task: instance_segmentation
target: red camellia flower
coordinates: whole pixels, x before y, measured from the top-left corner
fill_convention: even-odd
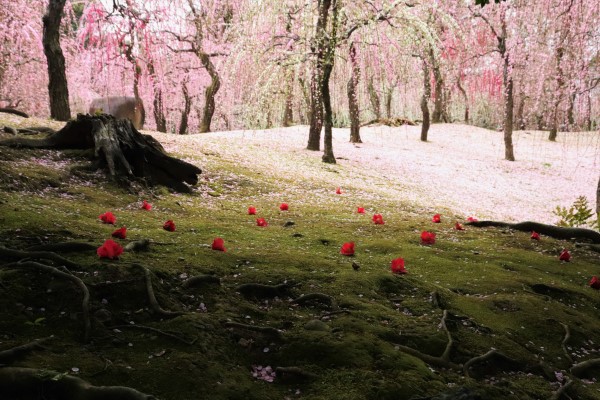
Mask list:
[[[214,250],[225,252],[226,250],[224,246],[224,241],[222,238],[218,237],[213,240],[213,242],[211,248]]]
[[[112,224],[114,225],[116,221],[116,218],[112,212],[105,212],[105,213],[100,215],[99,218],[103,223],[108,224]]]
[[[532,231],[531,235],[531,239],[534,240],[538,240],[538,241],[540,240],[540,236],[538,232]]]
[[[372,218],[374,224],[378,224],[382,225],[385,224],[383,218],[381,214],[374,214]]]
[[[397,274],[406,274],[407,272],[405,269],[404,263],[404,259],[402,258],[397,258],[392,260],[391,265],[391,269],[392,273]]]
[[[97,249],[97,253],[100,258],[117,259],[123,252],[123,248],[117,243],[110,239],[109,239],[104,242],[104,244]]]
[[[171,232],[175,231],[176,229],[174,222],[171,220],[167,220],[163,225],[163,229],[164,229]]]
[[[435,244],[436,236],[436,234],[431,232],[425,231],[424,230],[421,234],[421,244],[427,245],[431,245]]]
[[[152,205],[145,200],[144,201],[143,199],[141,208],[145,210],[150,211],[152,209]]]
[[[441,215],[439,214],[435,214],[432,219],[433,222],[436,223],[441,223]]]
[[[281,211],[288,211],[289,207],[287,203],[281,203],[280,208]]]
[[[256,215],[256,211],[257,211],[255,207],[251,206],[249,207],[248,208],[248,215]]]
[[[600,289],[600,279],[597,278],[597,276],[593,276],[589,282],[589,286],[595,289]]]
[[[342,194],[341,188],[339,186],[336,190],[336,194]]]
[[[365,209],[362,207],[358,207],[357,209],[357,213],[362,214],[366,213],[365,212]]]
[[[343,244],[340,251],[341,254],[346,256],[350,256],[354,255],[355,251],[355,246],[354,242],[347,242]]]
[[[467,219],[468,222],[476,222],[479,221],[475,218],[471,216],[470,215]]]
[[[460,230],[460,231],[464,230],[464,227],[458,222],[456,222],[455,225],[454,229],[456,230]]]
[[[567,249],[563,249],[559,256],[559,260],[562,261],[569,262],[571,258],[571,254],[570,253]]]
[[[112,232],[111,236],[120,239],[126,239],[126,227],[124,226]]]
[[[257,226],[264,227],[268,226],[268,225],[267,221],[263,218],[257,218],[256,220]]]

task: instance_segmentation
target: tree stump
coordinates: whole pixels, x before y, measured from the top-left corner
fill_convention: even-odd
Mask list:
[[[60,149],[94,149],[99,166],[107,168],[110,175],[115,178],[124,176],[129,180],[137,178],[145,180],[149,185],[163,185],[179,192],[190,192],[190,186],[198,183],[198,175],[203,171],[194,165],[168,155],[158,141],[151,136],[142,134],[134,128],[130,120],[126,119],[118,119],[108,114],[92,115],[77,114],[77,120],[71,120],[60,130],[43,139],[21,138],[11,138],[0,141],[0,145],[15,147]]]

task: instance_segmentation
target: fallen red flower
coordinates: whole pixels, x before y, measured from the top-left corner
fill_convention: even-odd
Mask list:
[[[559,256],[559,260],[562,261],[569,262],[571,258],[571,254],[570,253],[567,249],[563,249]]]
[[[248,215],[255,215],[257,210],[256,209],[255,207],[251,206],[249,207],[248,208]]]
[[[123,252],[123,248],[117,243],[110,239],[109,239],[104,242],[104,244],[97,249],[97,253],[100,258],[117,259]]]
[[[424,230],[421,234],[421,244],[427,245],[431,245],[435,244],[436,236],[436,234],[431,232],[425,231]]]
[[[268,226],[268,225],[267,221],[263,218],[257,218],[256,220],[257,226],[264,227]]]
[[[211,248],[214,250],[225,252],[226,252],[226,250],[224,246],[224,241],[222,238],[218,237],[213,240],[213,242]]]
[[[538,240],[538,241],[540,240],[540,236],[538,232],[532,231],[531,235],[531,239],[534,240]]]
[[[435,214],[432,219],[433,222],[436,223],[441,223],[441,215],[439,214]]]
[[[362,207],[358,207],[357,209],[357,213],[362,214],[366,213],[365,212],[365,209]]]
[[[124,226],[112,232],[111,236],[117,238],[122,239],[126,239],[126,227]]]
[[[336,190],[336,194],[342,194],[341,188],[339,186]]]
[[[281,211],[287,211],[289,208],[288,204],[286,203],[281,203],[280,208]]]
[[[600,289],[600,279],[597,278],[597,276],[593,276],[589,282],[589,286],[595,289]]]
[[[171,220],[167,220],[163,225],[163,229],[164,229],[171,232],[175,231],[176,229],[174,222]]]
[[[392,273],[397,274],[406,274],[407,272],[405,269],[404,263],[404,259],[402,258],[397,258],[392,260],[391,265],[391,269]]]
[[[457,230],[463,231],[464,229],[464,227],[458,222],[456,222],[455,225],[454,229]]]
[[[374,224],[378,224],[382,225],[385,224],[383,218],[381,214],[374,214],[372,218]]]
[[[470,215],[467,219],[468,222],[476,222],[479,220],[475,218],[471,216]]]
[[[108,224],[115,224],[116,220],[116,218],[112,212],[105,212],[105,213],[100,215],[99,218],[103,223]]]
[[[354,255],[355,251],[355,246],[354,242],[347,242],[343,244],[340,251],[341,254],[346,256],[350,256]]]
[[[150,211],[152,209],[152,205],[145,200],[144,201],[143,199],[141,208],[145,210]]]

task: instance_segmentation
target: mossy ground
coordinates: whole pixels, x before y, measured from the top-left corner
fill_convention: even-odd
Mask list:
[[[570,364],[561,347],[566,323],[572,332],[567,348],[575,362],[598,356],[600,293],[586,286],[589,279],[599,272],[599,257],[571,243],[544,237],[541,242],[531,241],[527,233],[495,229],[453,230],[454,222],[465,218],[442,210],[442,224],[434,224],[418,204],[404,204],[385,194],[385,187],[362,193],[360,180],[337,196],[328,181],[296,181],[292,175],[263,173],[215,154],[180,154],[199,163],[205,171],[197,192],[191,195],[171,194],[163,189],[126,190],[106,180],[103,175],[71,171],[73,154],[50,151],[0,149],[0,245],[20,250],[32,245],[73,240],[101,245],[115,227],[102,224],[97,217],[108,210],[117,216],[116,227],[128,226],[128,238],[121,243],[147,238],[152,241],[150,252],[124,253],[117,262],[100,260],[94,252],[63,254],[81,267],[70,271],[83,279],[90,287],[92,312],[108,310],[112,318],[104,323],[94,319],[91,343],[82,344],[81,294],[71,284],[35,271],[0,268],[0,349],[6,349],[42,337],[55,335],[45,350],[37,351],[14,364],[66,372],[77,366],[80,377],[96,385],[127,385],[165,400],[188,399],[397,399],[425,398],[466,386],[487,399],[547,399],[558,386],[534,368],[542,360],[551,371],[569,370]],[[523,370],[508,370],[497,364],[476,366],[477,379],[463,377],[461,373],[432,367],[397,348],[401,344],[437,357],[443,352],[448,338],[440,326],[442,308],[449,310],[448,328],[455,342],[450,358],[457,364],[495,348],[519,362]],[[159,303],[167,310],[189,311],[184,315],[166,320],[150,313],[142,271],[131,263],[143,264],[153,272],[153,283]],[[275,298],[244,298],[235,288],[244,283],[278,284],[292,282],[289,292]],[[277,376],[273,384],[253,378],[251,371],[254,366],[298,367],[311,376]],[[577,381],[569,393],[577,399],[600,399],[600,383]],[[289,302],[300,295],[317,292],[335,299],[333,308],[318,304],[302,306]],[[188,290],[181,286],[185,277],[208,273],[221,278],[221,285],[209,283]],[[282,337],[224,326],[226,321],[277,328]],[[190,345],[149,331],[109,327],[132,324],[150,326],[194,342]],[[390,261],[403,256],[408,274],[397,277],[390,272]],[[418,243],[421,230],[437,232],[437,243],[429,247]],[[356,242],[356,256],[347,258],[338,251],[347,240]],[[331,174],[344,174],[344,166],[305,166]],[[212,251],[209,245],[216,236],[224,238],[227,252]],[[571,248],[573,259],[569,264],[558,262],[558,254],[563,247]],[[374,225],[369,217],[375,212],[383,214],[386,225]],[[166,232],[161,225],[170,218],[176,223],[176,232]],[[139,209],[142,198],[154,205],[150,212]],[[266,218],[269,227],[256,227],[255,217]],[[246,215],[250,204],[258,208],[257,216]],[[288,202],[290,211],[279,211],[279,203]],[[367,207],[367,214],[356,214],[356,206]],[[432,303],[434,291],[442,304]],[[598,378],[598,371],[590,371],[590,378]],[[325,324],[306,324],[317,319]]]

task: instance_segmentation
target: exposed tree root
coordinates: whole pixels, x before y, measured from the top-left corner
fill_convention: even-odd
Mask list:
[[[42,251],[23,251],[10,249],[0,246],[0,258],[7,259],[12,259],[21,260],[25,259],[44,260],[52,261],[56,264],[74,268],[79,267],[77,264],[57,254],[52,252]]]
[[[332,297],[328,295],[321,293],[309,293],[292,300],[291,304],[297,304],[302,306],[314,304],[321,304],[330,307],[334,306],[334,301]]]
[[[95,251],[99,246],[94,244],[83,242],[58,242],[56,243],[51,243],[32,246],[27,248],[26,250],[31,252],[32,251],[69,252]]]
[[[48,398],[64,400],[152,400],[156,398],[129,387],[119,386],[93,386],[89,383],[79,378],[52,371],[29,368],[9,367],[0,368],[0,398],[37,399],[44,399]]]
[[[256,283],[248,283],[240,285],[236,289],[236,291],[240,292],[244,297],[249,298],[267,298],[282,297],[286,295],[288,291],[291,286],[289,283],[285,283],[277,285],[268,285]]]
[[[25,118],[29,118],[29,115],[26,113],[22,111],[8,107],[3,107],[1,108],[0,109],[0,113],[5,113],[17,115]]]
[[[142,239],[142,240],[131,242],[127,244],[124,248],[125,251],[131,251],[135,252],[148,251],[150,246],[151,241],[148,239]]]
[[[329,318],[330,317],[334,315],[343,314],[351,314],[351,311],[346,309],[341,309],[339,310],[338,310],[327,312],[321,315],[320,318],[321,319]]]
[[[221,282],[219,277],[212,275],[200,275],[194,276],[189,278],[182,283],[182,288],[193,288],[201,286],[205,284],[215,284],[220,285]]]
[[[557,390],[554,393],[550,400],[560,400],[563,395],[567,393],[565,392],[573,385],[574,381],[572,380],[566,380],[568,381]]]
[[[446,347],[441,357],[443,360],[448,361],[450,360],[450,353],[452,349],[454,342],[449,330],[447,327],[446,323],[448,314],[447,310],[443,310],[443,315],[441,321],[441,325],[445,332],[446,332],[448,340],[447,343]]]
[[[134,278],[125,280],[113,281],[107,281],[92,283],[87,283],[87,285],[94,288],[99,287],[103,287],[117,285],[128,284],[137,282],[145,278],[137,277],[139,278]]]
[[[89,300],[90,296],[88,288],[81,279],[71,274],[61,271],[55,267],[32,261],[23,261],[25,262],[12,263],[3,265],[2,267],[9,268],[31,268],[40,270],[51,273],[51,274],[71,281],[77,285],[83,294],[82,305],[82,312],[84,323],[84,335],[83,340],[85,344],[89,341],[91,329],[91,323],[89,309]]]
[[[596,359],[591,359],[584,361],[583,361],[572,366],[570,370],[571,374],[572,374],[577,377],[582,377],[585,372],[589,369],[596,368],[600,367],[600,358],[594,358]]]
[[[362,127],[376,124],[380,125],[384,125],[394,127],[396,127],[404,125],[415,126],[417,123],[407,118],[396,117],[394,118],[380,118],[369,121],[360,125]]]
[[[520,231],[527,232],[534,231],[538,233],[558,239],[568,240],[571,239],[585,239],[590,241],[594,244],[600,244],[600,232],[583,228],[561,227],[528,221],[517,223],[510,223],[499,221],[472,221],[470,222],[466,222],[467,225],[478,227],[504,227]]]
[[[167,337],[174,339],[183,343],[187,345],[193,345],[198,339],[188,340],[177,335],[155,328],[148,326],[136,324],[131,324],[127,325],[120,325],[108,327],[107,329],[127,329],[142,330],[151,332]]]
[[[32,351],[39,348],[42,348],[41,344],[53,338],[51,337],[47,337],[45,338],[37,339],[32,342],[5,350],[0,351],[0,363],[8,364],[15,361],[15,360]]]
[[[561,346],[566,358],[573,364],[573,360],[567,349],[566,345],[569,340],[571,336],[570,329],[568,325],[563,323],[560,323],[563,327],[565,331],[565,335],[561,343]]]
[[[186,314],[185,312],[177,312],[165,310],[161,307],[157,300],[153,289],[152,282],[151,273],[149,269],[139,264],[132,264],[132,266],[143,269],[145,275],[146,289],[151,308],[153,312],[161,316],[165,317],[170,318]]]
[[[244,324],[231,321],[224,322],[224,327],[230,328],[250,331],[255,332],[269,336],[280,338],[282,336],[280,331],[277,328],[259,326]]]
[[[578,247],[585,247],[590,250],[595,252],[600,253],[600,245],[594,244],[577,242],[576,245]]]

